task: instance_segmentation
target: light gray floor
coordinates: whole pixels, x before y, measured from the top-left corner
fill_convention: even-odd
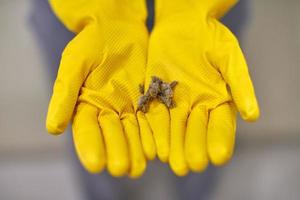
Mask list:
[[[248,4],[249,8],[248,19],[245,23],[241,44],[246,55],[262,111],[261,120],[254,124],[239,122],[237,143],[239,147],[231,163],[219,170],[220,178],[211,197],[212,200],[280,200],[284,199],[293,200],[300,200],[300,127],[299,123],[300,109],[299,103],[300,97],[299,87],[300,83],[300,0],[250,0]],[[0,128],[0,200],[17,200],[26,199],[35,200],[46,199],[65,200],[85,200],[79,177],[71,159],[69,144],[66,141],[67,135],[57,137],[49,136],[44,129],[44,123],[49,96],[51,92],[51,82],[45,66],[47,63],[28,21],[33,0],[0,0]],[[171,183],[164,179],[159,182],[155,180],[150,183],[149,189],[140,190],[140,199],[175,199]],[[163,174],[159,177],[164,177],[164,170],[157,170]],[[155,166],[150,174],[155,174]]]
[[[292,200],[296,200],[300,198],[300,158],[299,154],[300,150],[299,143],[295,144],[287,143],[275,143],[272,145],[264,145],[258,146],[240,149],[236,154],[232,162],[223,169],[224,170],[221,174],[221,178],[216,191],[212,199],[217,200],[221,199],[236,200],[281,200],[285,199]]]
[[[50,200],[56,199],[57,200],[84,200],[84,195],[80,186],[76,175],[70,163],[66,159],[65,157],[59,156],[54,158],[49,155],[43,156],[39,155],[31,157],[25,154],[23,157],[3,158],[0,159],[0,200]]]

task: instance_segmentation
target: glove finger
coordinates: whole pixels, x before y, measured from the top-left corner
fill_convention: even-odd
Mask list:
[[[106,145],[107,157],[107,167],[109,172],[114,176],[118,177],[124,175],[128,172],[129,168],[129,154],[127,144],[121,123],[118,115],[111,111],[106,110],[102,110],[98,118],[103,134],[104,140]]]
[[[259,107],[256,98],[255,93],[244,56],[240,48],[237,40],[233,34],[223,25],[219,24],[218,28],[220,37],[222,38],[220,42],[217,47],[217,54],[219,54],[215,61],[223,76],[225,80],[229,86],[235,103],[243,119],[247,121],[255,121],[259,116]]]
[[[98,121],[98,112],[97,108],[85,103],[80,103],[77,107],[72,126],[73,132],[73,137],[76,150],[79,158],[84,167],[91,173],[99,173],[104,169],[106,162],[105,148],[103,140]]]
[[[208,117],[207,110],[203,107],[199,105],[194,107],[189,116],[188,120],[186,133],[185,140],[185,157],[189,166],[190,169],[196,172],[200,172],[205,170],[208,165],[208,158],[206,142],[207,136],[207,125]]]
[[[152,130],[154,138],[156,144],[156,148],[159,159],[163,162],[167,162],[169,157],[170,143],[170,121],[169,112],[167,108],[162,104],[156,101],[152,101],[150,105],[149,111],[146,113],[146,117]]]
[[[146,119],[144,114],[141,112],[137,112],[137,116],[140,129],[140,135],[144,152],[146,157],[148,160],[152,160],[155,158],[156,154],[156,149],[152,132],[150,127]]]
[[[126,139],[129,147],[130,161],[131,166],[130,164],[129,176],[132,178],[136,178],[142,175],[146,168],[146,160],[143,151],[141,141],[139,134],[139,126],[137,120],[133,114],[125,114],[127,115],[123,116],[121,121],[122,123]]]
[[[57,76],[55,83],[54,82],[53,93],[49,105],[46,123],[47,130],[51,133],[56,134],[62,133],[65,129],[72,116],[74,109],[75,105],[77,101],[79,91],[84,81],[89,73],[95,59],[91,58],[91,52],[88,52],[92,49],[96,49],[93,46],[89,45],[89,30],[88,28],[84,30],[79,34],[68,44],[63,53],[62,56]]]
[[[211,161],[214,165],[221,165],[227,162],[231,158],[234,148],[235,139],[236,123],[236,111],[233,105],[229,104],[230,103],[225,103],[212,110],[210,113],[208,127],[207,140],[207,144],[209,157]]]
[[[186,127],[187,117],[188,119],[188,114],[187,109],[183,109],[178,107],[175,108],[170,110],[170,114],[171,120],[170,129],[171,133],[170,138],[170,155],[169,162],[171,167],[175,174],[179,176],[183,176],[187,174],[188,172],[188,167],[185,159],[184,150],[184,143]]]

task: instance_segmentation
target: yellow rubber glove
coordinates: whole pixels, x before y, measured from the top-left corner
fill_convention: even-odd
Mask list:
[[[169,110],[160,102],[153,102],[146,116],[152,129],[157,146],[158,157],[163,161],[169,161],[172,170],[178,175],[185,175],[189,169],[198,172],[203,171],[210,161],[217,166],[223,164],[231,158],[234,147],[236,123],[236,107],[245,121],[255,121],[259,116],[259,110],[254,91],[245,60],[237,40],[231,32],[219,22],[218,18],[231,8],[235,2],[231,0],[214,0],[210,1],[202,0],[158,0],[155,5],[156,11],[155,26],[149,41],[148,64],[146,82],[146,88],[148,87],[152,76],[157,76],[166,82],[179,81],[174,90],[174,99],[177,107]]]
[[[67,46],[63,52],[49,107],[46,124],[48,131],[54,134],[62,133],[73,116],[73,137],[78,156],[85,168],[92,173],[100,172],[106,165],[110,173],[114,176],[120,176],[128,173],[130,177],[138,177],[143,173],[146,167],[145,154],[148,159],[153,159],[156,153],[151,131],[145,117],[140,112],[136,115],[137,101],[140,95],[138,85],[144,81],[148,40],[148,33],[145,26],[146,8],[144,0],[116,0],[112,1],[100,0],[92,0],[88,1],[80,0],[50,0],[51,5],[58,18],[72,31],[78,34]]]

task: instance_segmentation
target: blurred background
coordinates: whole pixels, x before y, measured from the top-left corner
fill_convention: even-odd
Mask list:
[[[47,1],[39,0],[0,0],[0,194],[0,200],[38,199],[51,200],[117,199],[118,194],[125,199],[160,199],[253,200],[296,200],[300,199],[300,68],[300,0],[242,0],[223,21],[238,35],[247,59],[261,109],[261,117],[258,122],[250,124],[239,120],[237,132],[237,144],[234,156],[230,163],[220,168],[211,167],[205,173],[198,175],[190,175],[185,178],[177,178],[170,171],[168,167],[157,162],[152,162],[145,175],[138,181],[112,179],[105,173],[98,176],[90,176],[80,166],[73,151],[70,131],[64,135],[55,137],[47,134],[44,125],[49,100],[62,49],[73,36],[58,22],[49,9]],[[114,197],[110,196],[109,192],[114,193]],[[99,193],[104,197],[98,199]]]

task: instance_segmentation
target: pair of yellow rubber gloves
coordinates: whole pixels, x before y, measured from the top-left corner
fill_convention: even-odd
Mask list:
[[[148,32],[145,23],[147,16],[146,0],[51,0],[50,3],[55,13],[67,28],[78,35],[67,45],[63,53],[48,112],[46,125],[49,132],[55,134],[61,134],[72,120],[74,144],[81,163],[89,172],[96,173],[101,172],[105,167],[114,176],[140,177],[146,169],[147,160],[153,160],[157,154],[161,161],[169,163],[172,170],[179,176],[186,175],[189,171],[202,172],[210,162],[216,165],[222,165],[231,158],[234,149],[236,122],[236,108],[245,121],[255,121],[259,115],[259,109],[244,57],[235,36],[218,20],[237,2],[233,0],[155,0],[155,25],[152,33]],[[159,101],[152,101],[148,113],[138,112],[139,84],[144,84],[147,89],[153,76],[157,76],[167,82],[178,81],[174,94],[175,108],[169,109]]]

